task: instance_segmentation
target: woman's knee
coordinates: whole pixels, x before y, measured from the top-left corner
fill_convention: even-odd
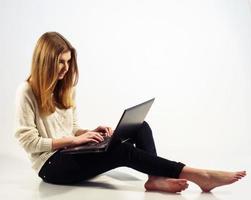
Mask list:
[[[144,121],[143,122],[142,126],[148,128],[150,128],[151,129],[149,124],[147,123],[149,122]]]
[[[152,130],[149,124],[145,121],[142,123],[142,128],[143,130],[148,132],[152,134]]]

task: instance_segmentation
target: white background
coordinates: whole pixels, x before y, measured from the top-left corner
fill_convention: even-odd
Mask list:
[[[10,155],[25,156],[14,137],[14,104],[16,87],[29,76],[32,54],[36,41],[46,31],[57,31],[64,35],[77,50],[80,78],[77,90],[77,98],[79,121],[83,128],[94,128],[101,124],[115,127],[124,109],[156,96],[156,100],[147,116],[147,120],[152,127],[159,154],[174,159],[181,158],[188,163],[191,152],[200,158],[207,157],[211,159],[216,156],[222,157],[226,156],[246,154],[250,155],[251,151],[251,55],[251,14],[249,0],[154,0],[150,1],[136,0],[92,0],[88,1],[78,0],[67,1],[63,0],[54,1],[50,0],[39,1],[35,0],[0,0],[0,82],[1,97],[0,102],[0,151]],[[192,163],[199,164],[195,159]]]

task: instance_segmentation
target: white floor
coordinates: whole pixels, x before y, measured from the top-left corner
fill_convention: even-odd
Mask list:
[[[99,176],[88,182],[73,186],[64,186],[48,184],[41,181],[31,169],[28,161],[16,155],[0,155],[1,162],[0,173],[0,198],[6,200],[6,199],[33,200],[41,199],[60,200],[67,200],[72,199],[77,200],[90,199],[90,200],[103,198],[111,200],[114,199],[124,200],[122,199],[146,200],[150,199],[167,200],[171,199],[180,200],[192,199],[213,200],[228,200],[245,199],[250,198],[251,180],[249,176],[238,182],[229,186],[220,187],[212,191],[212,193],[201,193],[198,187],[191,182],[187,190],[179,194],[171,194],[155,192],[145,192],[143,185],[146,178],[145,175],[126,168],[120,168]],[[251,162],[250,155],[243,155],[238,157],[238,160],[232,153],[223,158],[214,156],[214,162],[221,168],[233,169],[243,168],[243,165],[248,172],[251,167]],[[203,159],[199,162],[209,165],[216,165],[211,163],[207,159],[203,160]],[[199,163],[197,158],[193,157],[194,161]],[[230,168],[229,164],[234,165]]]

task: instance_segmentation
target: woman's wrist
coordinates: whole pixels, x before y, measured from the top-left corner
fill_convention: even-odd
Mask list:
[[[74,135],[77,136],[79,136],[86,133],[87,132],[91,130],[85,129],[78,129],[75,133]]]
[[[75,136],[66,136],[68,137],[64,137],[57,139],[53,139],[52,142],[52,149],[55,150],[67,147],[72,146],[75,144]]]

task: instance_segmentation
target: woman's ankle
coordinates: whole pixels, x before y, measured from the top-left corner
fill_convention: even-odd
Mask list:
[[[184,179],[186,179],[192,182],[196,183],[198,179],[198,178],[202,177],[207,176],[206,170],[194,168],[186,166],[182,169],[182,170],[180,174],[179,178]]]

